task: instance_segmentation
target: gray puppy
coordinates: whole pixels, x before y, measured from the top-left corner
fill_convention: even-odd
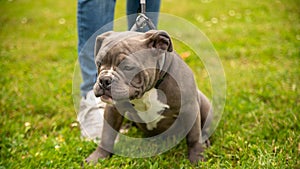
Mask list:
[[[99,158],[108,158],[112,153],[117,133],[120,129],[124,118],[124,114],[127,113],[130,120],[134,121],[139,128],[149,136],[155,136],[170,130],[169,135],[176,135],[176,133],[185,133],[188,149],[188,158],[193,163],[203,160],[203,156],[202,135],[207,134],[208,128],[203,128],[204,123],[210,123],[211,119],[211,105],[208,99],[197,89],[192,71],[174,50],[172,44],[170,36],[164,31],[151,30],[145,33],[135,32],[107,32],[97,37],[95,48],[95,61],[98,71],[97,81],[94,86],[94,92],[96,96],[101,98],[101,100],[107,103],[104,114],[105,121],[102,133],[101,143],[98,147],[85,161],[96,163]]]

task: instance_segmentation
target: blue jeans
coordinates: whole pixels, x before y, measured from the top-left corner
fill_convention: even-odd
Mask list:
[[[94,60],[94,45],[96,37],[100,34],[113,29],[113,23],[115,6],[116,0],[78,0],[77,13],[78,40],[78,54],[81,71],[82,76],[83,80],[80,87],[81,93],[82,96],[86,96],[87,92],[93,89],[93,86],[96,81],[97,72]],[[127,9],[128,29],[130,29],[135,22],[136,17],[139,6],[140,0],[127,0]],[[155,12],[147,15],[152,21],[157,26],[158,14],[160,6],[160,0],[146,0],[146,12]]]

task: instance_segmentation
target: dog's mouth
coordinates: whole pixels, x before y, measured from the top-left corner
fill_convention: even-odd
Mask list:
[[[113,99],[110,92],[107,90],[103,90],[103,94],[101,96],[100,94],[100,99],[104,102],[109,104],[113,104]]]
[[[96,97],[100,97],[101,100],[106,103],[111,104],[113,103],[113,101],[111,93],[109,90],[102,89],[101,86],[96,83],[94,86],[94,93]]]
[[[137,99],[141,97],[143,95],[141,89],[138,89],[134,87],[129,87],[125,90],[126,87],[122,85],[123,86],[118,86],[116,85],[109,89],[102,89],[104,88],[100,85],[96,83],[94,86],[94,93],[96,97],[100,97],[101,100],[106,103],[110,104],[114,104],[117,102],[122,102]]]
[[[136,93],[132,96],[122,98],[124,97],[117,98],[119,97],[115,98],[117,97],[112,97],[110,92],[109,91],[105,91],[103,92],[104,94],[100,96],[100,99],[104,102],[109,104],[113,104],[117,102],[122,102],[131,100],[138,99],[141,97],[139,92],[134,92]]]

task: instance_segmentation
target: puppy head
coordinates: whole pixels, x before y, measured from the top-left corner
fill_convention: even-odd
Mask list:
[[[137,99],[143,96],[145,92],[153,88],[158,78],[159,67],[161,58],[165,55],[166,52],[172,52],[173,48],[170,36],[165,31],[156,31],[152,30],[145,33],[135,32],[107,32],[97,37],[95,47],[95,61],[98,72],[97,80],[94,86],[94,92],[97,97],[101,97],[102,101],[109,103],[113,103],[116,101]]]

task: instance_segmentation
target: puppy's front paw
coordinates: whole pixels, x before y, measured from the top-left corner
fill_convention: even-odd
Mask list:
[[[188,157],[191,163],[193,164],[197,164],[199,162],[204,161],[204,158],[202,154],[200,153],[193,153],[189,154],[189,157]]]
[[[204,150],[202,146],[199,143],[198,145],[190,149],[189,148],[188,157],[189,159],[192,164],[195,164],[199,162],[204,161],[204,157],[203,154]]]
[[[85,159],[85,162],[91,164],[95,164],[93,165],[97,164],[97,163],[99,159],[110,158],[108,157],[112,154],[111,153],[99,147]]]

